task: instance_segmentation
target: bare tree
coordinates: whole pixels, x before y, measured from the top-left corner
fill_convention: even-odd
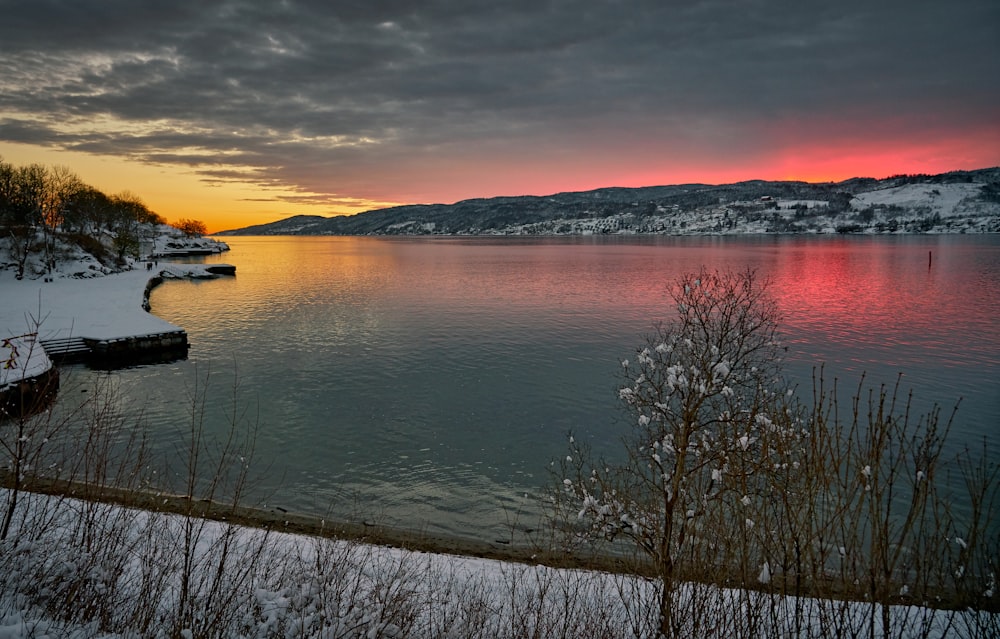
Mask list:
[[[183,218],[170,225],[182,232],[188,237],[199,237],[205,235],[207,232],[207,227],[204,222],[192,219]]]
[[[46,171],[44,177],[44,187],[38,205],[40,222],[43,233],[46,271],[50,274],[55,265],[55,237],[57,232],[63,224],[68,206],[77,193],[81,192],[86,187],[81,179],[66,166],[58,165]]]
[[[744,529],[722,540],[714,527],[733,520],[733,513],[766,491],[766,477],[776,466],[771,457],[792,453],[797,420],[781,370],[782,350],[775,336],[779,315],[775,301],[766,292],[767,284],[752,271],[719,273],[704,270],[681,277],[670,291],[678,314],[673,322],[659,326],[633,360],[623,362],[624,382],[618,393],[631,422],[624,440],[626,455],[623,461],[594,460],[584,447],[571,440],[571,453],[562,463],[562,487],[558,501],[564,516],[575,513],[587,538],[626,538],[649,560],[662,586],[659,605],[660,629],[665,636],[681,635],[683,622],[675,613],[677,586],[693,553],[728,553],[727,546],[738,546],[744,558],[751,551],[753,520],[738,519]]]
[[[139,253],[139,225],[153,215],[143,201],[140,196],[128,191],[124,191],[111,197],[113,214],[112,218],[111,229],[114,235],[114,247],[119,266],[124,265],[128,256],[137,258]]]
[[[37,230],[42,225],[41,214],[47,176],[47,169],[39,163],[15,168],[10,176],[9,193],[7,197],[5,219],[9,245],[17,266],[16,277],[20,279],[24,278],[28,260],[35,246]]]

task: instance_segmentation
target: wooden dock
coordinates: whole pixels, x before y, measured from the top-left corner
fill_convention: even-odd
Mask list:
[[[101,340],[79,337],[44,339],[39,341],[52,362],[63,364],[82,363],[95,368],[117,368],[134,365],[172,361],[186,357],[189,346],[188,337],[184,330]]]

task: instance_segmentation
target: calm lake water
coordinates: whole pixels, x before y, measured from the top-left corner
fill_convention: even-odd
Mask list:
[[[679,274],[700,268],[755,268],[771,278],[784,315],[783,332],[790,352],[789,372],[809,395],[813,365],[826,362],[826,375],[853,389],[864,371],[873,382],[894,383],[900,371],[904,393],[912,389],[922,411],[936,401],[949,409],[962,397],[951,445],[977,445],[985,435],[996,446],[1000,416],[1000,237],[919,236],[899,237],[424,239],[277,237],[227,237],[233,251],[209,260],[236,264],[237,277],[199,282],[170,282],[153,291],[152,312],[186,329],[192,344],[188,360],[115,372],[128,402],[144,407],[157,452],[169,459],[190,419],[183,399],[208,377],[207,429],[225,432],[235,378],[239,381],[238,403],[259,416],[254,499],[270,506],[340,518],[364,518],[425,532],[490,540],[505,536],[506,524],[528,512],[549,483],[548,462],[564,454],[568,431],[591,441],[595,449],[616,453],[623,428],[616,397],[616,373],[656,322],[672,317],[666,289]],[[77,383],[86,384],[103,373],[78,370]]]

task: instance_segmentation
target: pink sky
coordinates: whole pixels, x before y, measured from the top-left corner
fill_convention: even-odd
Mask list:
[[[133,191],[166,218],[202,218],[213,231],[268,222],[298,214],[350,214],[395,204],[448,203],[470,198],[697,182],[715,184],[753,179],[822,181],[1000,166],[1000,6],[993,0],[844,2],[819,5],[790,0],[745,4],[698,0],[682,4],[638,0],[625,12],[614,2],[432,4],[420,6],[246,3],[220,10],[209,2],[178,7],[93,5],[85,14],[58,0],[40,0],[10,9],[0,23],[0,156],[9,163],[65,164],[87,182],[107,192]]]

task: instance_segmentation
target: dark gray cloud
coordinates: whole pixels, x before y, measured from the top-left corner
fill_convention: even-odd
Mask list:
[[[455,158],[537,156],[627,151],[629,139],[640,146],[693,146],[735,152],[761,145],[761,123],[852,120],[860,132],[867,123],[940,122],[959,116],[953,127],[994,125],[1000,114],[1000,4],[993,0],[914,1],[817,3],[761,0],[649,1],[416,2],[322,1],[137,2],[133,0],[0,1],[0,139],[202,167],[213,180],[244,175],[222,171],[223,166],[252,167],[263,182],[343,195],[371,197],[378,181],[363,170],[405,170],[444,152]]]

